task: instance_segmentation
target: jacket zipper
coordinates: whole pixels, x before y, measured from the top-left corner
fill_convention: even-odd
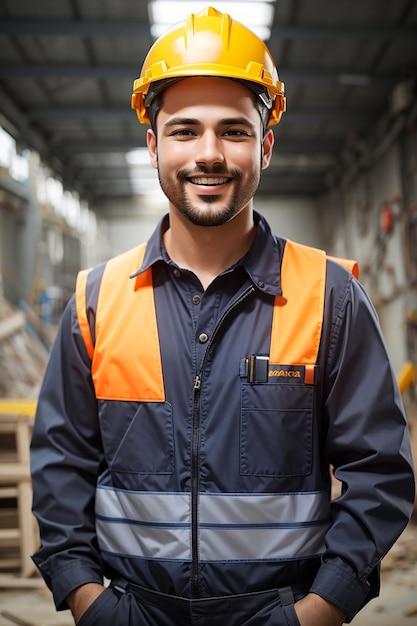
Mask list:
[[[192,453],[191,472],[192,480],[191,503],[192,544],[191,548],[192,552],[191,577],[192,591],[192,598],[200,598],[200,579],[199,566],[200,562],[199,553],[199,543],[198,539],[199,531],[199,488],[200,466],[200,402],[202,378],[205,367],[207,356],[224,321],[234,309],[238,306],[251,294],[256,290],[252,285],[237,299],[223,315],[214,329],[213,334],[207,346],[199,371],[194,380],[193,428],[192,433]]]

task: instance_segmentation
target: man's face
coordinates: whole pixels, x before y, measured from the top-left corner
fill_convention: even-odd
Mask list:
[[[252,199],[259,185],[261,170],[269,165],[273,143],[273,134],[269,130],[262,139],[262,126],[260,116],[255,107],[252,94],[246,87],[230,79],[197,77],[182,80],[168,87],[163,93],[163,104],[157,118],[157,137],[152,130],[148,130],[148,144],[152,165],[157,168],[161,187],[169,200],[171,208],[179,212],[197,226],[219,226],[231,220],[244,209],[252,207]]]

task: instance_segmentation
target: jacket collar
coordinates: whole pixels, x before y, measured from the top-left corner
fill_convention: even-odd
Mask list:
[[[274,236],[266,219],[254,210],[254,220],[257,227],[256,237],[249,251],[236,265],[244,268],[256,288],[265,293],[272,295],[281,295],[280,272],[283,252],[285,245],[285,240]],[[162,234],[168,227],[170,215],[166,214],[159,222],[147,243],[145,255],[141,267],[130,277],[132,278],[142,273],[150,267],[160,262],[173,264],[166,251],[163,243]]]

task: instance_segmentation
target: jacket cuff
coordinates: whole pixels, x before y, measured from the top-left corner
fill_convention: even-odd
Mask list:
[[[66,566],[54,573],[51,579],[51,589],[57,611],[65,610],[69,608],[65,598],[75,589],[80,586],[89,583],[94,583],[103,584],[103,578],[98,571],[93,568],[88,563],[77,562]]]
[[[341,565],[324,561],[321,566],[310,589],[310,592],[317,594],[337,606],[347,617],[346,622],[350,622],[366,602],[370,593],[370,583],[366,580],[359,580],[355,575],[352,569],[345,564]]]

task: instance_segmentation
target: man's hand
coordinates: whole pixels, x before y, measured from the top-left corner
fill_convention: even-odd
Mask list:
[[[95,583],[88,583],[77,588],[70,593],[67,598],[67,603],[70,608],[76,625],[78,623],[82,616],[99,595],[106,589],[103,585]]]
[[[342,626],[347,616],[337,607],[317,594],[311,593],[302,599],[294,604],[294,607],[301,626]]]

